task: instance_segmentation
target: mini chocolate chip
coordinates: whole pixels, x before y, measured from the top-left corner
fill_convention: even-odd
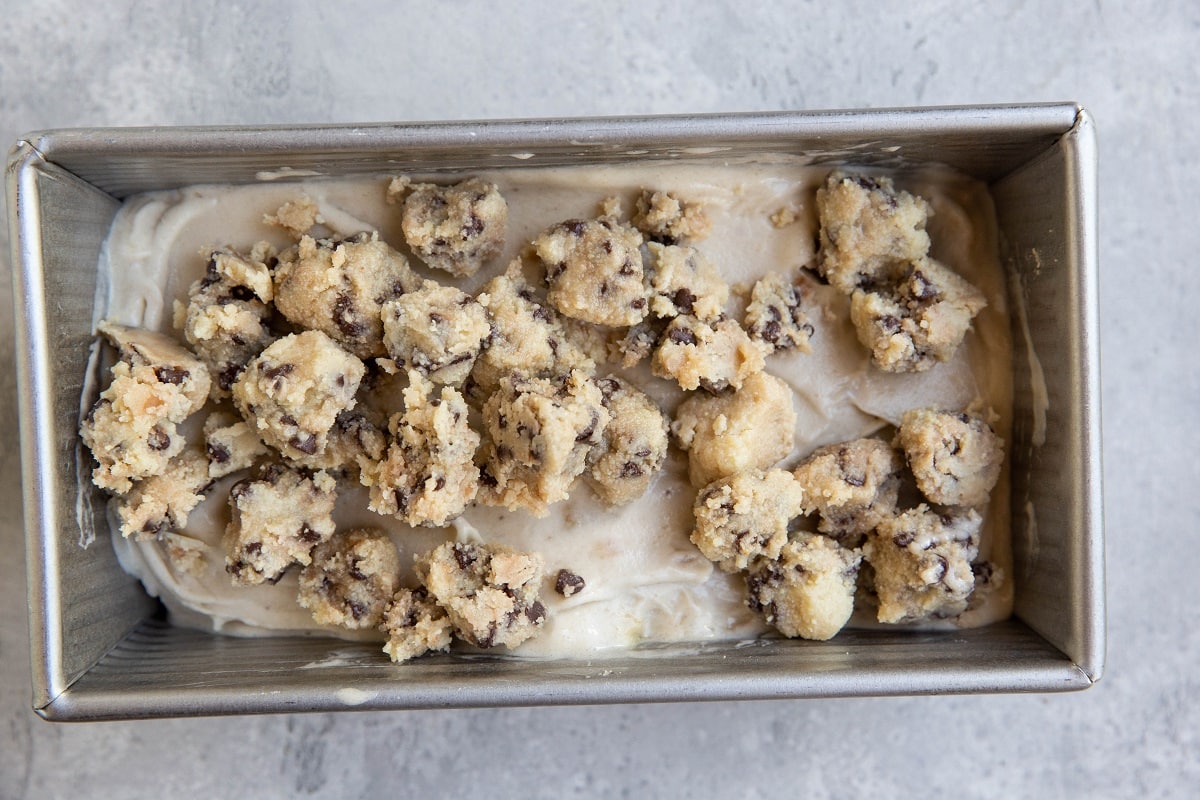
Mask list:
[[[150,431],[147,438],[147,447],[156,451],[162,451],[168,449],[171,445],[171,437],[161,427],[156,425]]]
[[[546,610],[544,605],[539,601],[535,600],[530,606],[525,609],[525,614],[530,621],[535,625],[540,624],[546,619]]]
[[[644,308],[646,304],[646,300],[643,298],[635,298],[630,304],[631,307],[635,309],[640,309]]]
[[[439,476],[435,483],[434,491],[439,491],[445,488],[446,484],[446,480],[444,476]]]
[[[482,220],[472,212],[462,229],[462,236],[465,238],[471,238],[482,232],[484,228],[484,224]]]
[[[591,439],[597,429],[599,421],[599,417],[595,410],[591,410],[590,424],[580,433],[576,436],[575,440],[577,443],[581,442],[585,442]]]
[[[586,585],[585,580],[580,576],[566,569],[560,569],[556,576],[555,585],[555,591],[566,597],[570,597],[578,593],[584,589]]]
[[[887,315],[880,318],[878,323],[885,333],[892,334],[898,333],[901,329],[901,323],[899,319],[892,315]]]
[[[206,452],[210,461],[220,464],[227,463],[231,457],[231,453],[229,449],[223,445],[215,442],[208,442],[206,448]]]
[[[893,536],[893,543],[898,547],[907,547],[912,544],[915,538],[914,534],[912,532],[904,531]]]
[[[298,538],[302,541],[309,543],[315,543],[320,541],[321,537],[319,533],[311,528],[307,523],[303,523],[298,532]]]
[[[581,220],[572,220],[563,223],[563,227],[577,237],[582,237],[586,229],[586,222]]]
[[[631,461],[624,464],[618,477],[627,479],[630,478],[638,477],[644,474],[643,468],[639,465]]]
[[[686,288],[680,288],[675,293],[673,297],[673,301],[675,305],[682,313],[691,314],[696,300],[698,299],[696,295]]]
[[[232,286],[229,291],[230,296],[235,300],[243,302],[248,302],[255,299],[256,296],[252,290],[244,286]]]
[[[292,426],[298,426],[298,422],[292,415],[288,414],[283,414],[280,418],[280,422],[285,425]]]
[[[861,487],[865,485],[866,479],[865,475],[851,474],[847,474],[843,476],[844,482],[850,486]]]
[[[336,298],[333,310],[333,320],[342,334],[350,338],[358,338],[366,334],[367,327],[355,319],[356,315],[352,300],[347,294],[341,294]]]
[[[169,384],[180,385],[190,377],[190,373],[187,369],[175,367],[159,367],[155,369],[155,374],[159,382]]]
[[[359,565],[362,559],[357,558],[353,558],[351,563],[346,573],[351,577],[357,580],[367,580],[368,576],[359,569]]]
[[[446,323],[446,318],[440,314],[436,312],[430,312],[428,315],[431,323],[438,325]]]
[[[368,612],[368,608],[356,601],[350,600],[347,604],[352,616],[357,620],[365,616]]]
[[[676,327],[671,329],[668,335],[668,339],[674,343],[684,345],[697,345],[698,341],[694,333],[690,329],[682,327]]]
[[[258,366],[260,373],[266,378],[271,380],[288,375],[294,371],[296,365],[289,363],[267,366],[267,362],[260,362]]]
[[[228,391],[236,380],[241,370],[241,366],[237,364],[229,364],[220,371],[217,378],[218,384],[221,389]]]
[[[602,241],[601,245],[606,254],[611,254],[613,251],[613,247],[611,241],[606,239],[607,240]],[[626,259],[625,266],[629,266],[630,262]]]
[[[259,555],[262,551],[262,543],[255,541],[247,544],[243,549],[247,555]]]
[[[317,452],[317,441],[315,435],[309,434],[303,437],[299,434],[289,439],[289,444],[296,449],[311,456]]]
[[[472,566],[477,560],[478,556],[473,547],[467,544],[457,543],[453,547],[453,551],[455,559],[461,569],[466,570]]]

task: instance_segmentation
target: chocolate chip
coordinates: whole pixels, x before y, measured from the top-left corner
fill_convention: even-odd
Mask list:
[[[171,445],[171,437],[161,427],[156,425],[150,431],[147,438],[147,447],[152,450],[159,451],[167,450]]]
[[[248,302],[257,298],[252,290],[244,286],[234,286],[229,289],[230,297],[235,300],[243,302]]]
[[[368,612],[368,608],[357,601],[349,600],[347,604],[352,616],[357,620],[365,616]]]
[[[462,229],[462,236],[465,238],[471,238],[482,232],[484,228],[484,224],[482,220],[472,212]]]
[[[674,343],[684,345],[697,345],[698,341],[694,333],[690,329],[682,327],[673,327],[668,334],[668,339]]]
[[[618,477],[627,479],[642,476],[644,472],[643,468],[636,463],[631,461],[624,464]]]
[[[556,577],[554,590],[565,597],[570,597],[578,593],[584,589],[586,584],[582,577],[566,569],[560,569]]]
[[[367,330],[366,326],[357,320],[352,298],[345,294],[341,294],[336,298],[333,310],[333,321],[344,336],[351,338],[359,338],[366,334]]]
[[[367,580],[368,576],[359,569],[359,565],[362,559],[357,558],[353,558],[351,563],[346,573],[352,578],[359,580]]]
[[[888,334],[894,334],[900,332],[901,328],[901,321],[896,317],[892,315],[887,315],[880,318],[878,323],[884,332]]]
[[[674,304],[683,314],[691,314],[693,310],[695,302],[699,298],[687,288],[680,288],[675,293],[673,297]]]
[[[217,380],[219,387],[223,390],[229,391],[241,371],[241,366],[234,364],[229,364],[218,373]]]
[[[288,375],[294,371],[296,365],[289,363],[285,363],[271,366],[267,366],[267,362],[260,362],[258,367],[261,374],[269,380],[273,380]]]
[[[317,452],[317,441],[315,435],[309,434],[305,437],[298,434],[289,440],[290,445],[301,452],[311,456]]]
[[[544,605],[539,601],[534,601],[530,606],[526,608],[525,613],[526,617],[535,625],[540,624],[546,619],[546,610]]]
[[[646,304],[646,300],[643,298],[635,298],[630,304],[631,307],[635,309],[640,309],[644,308]]]
[[[476,562],[478,557],[474,548],[469,545],[461,543],[456,543],[453,548],[454,557],[460,568],[460,569],[467,570]]]
[[[227,463],[231,457],[231,453],[229,449],[223,445],[215,442],[209,442],[206,447],[206,452],[210,461],[220,464]]]
[[[321,535],[310,527],[307,523],[303,523],[300,528],[297,534],[299,539],[307,543],[315,543],[320,541]]]
[[[577,237],[582,237],[586,229],[586,222],[581,220],[572,220],[563,223],[563,227]]]
[[[190,372],[186,369],[175,367],[159,367],[155,369],[155,374],[159,382],[169,384],[179,385],[185,382],[190,376]]]
[[[893,536],[893,543],[898,547],[907,547],[912,544],[915,538],[914,533],[907,531],[903,531]]]
[[[577,443],[589,441],[595,433],[597,427],[599,422],[599,417],[595,410],[592,409],[590,423],[586,428],[576,436],[575,440]]]
[[[247,544],[242,550],[248,555],[259,555],[262,551],[262,543],[255,541]]]

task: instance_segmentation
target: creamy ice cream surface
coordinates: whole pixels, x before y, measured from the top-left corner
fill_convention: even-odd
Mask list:
[[[642,498],[611,508],[582,480],[543,517],[476,504],[445,528],[414,528],[367,510],[367,489],[347,483],[341,488],[334,516],[340,530],[364,525],[386,530],[400,551],[402,565],[448,539],[494,543],[541,554],[549,576],[564,568],[587,582],[578,594],[542,593],[548,612],[544,630],[514,651],[518,656],[593,657],[650,644],[747,639],[768,631],[760,614],[747,608],[743,577],[720,572],[689,540],[696,489],[689,483],[687,454],[672,446],[663,469]],[[961,409],[979,400],[998,414],[996,433],[1008,442],[1011,425],[1011,346],[1005,276],[998,260],[994,215],[986,187],[948,170],[927,168],[897,177],[897,184],[930,202],[931,255],[979,288],[987,302],[953,358],[925,372],[891,374],[873,367],[850,322],[850,298],[813,277],[805,306],[812,321],[811,353],[784,349],[766,357],[766,371],[786,382],[794,392],[795,446],[779,466],[790,469],[819,446],[892,430],[909,409],[931,406]],[[594,167],[504,169],[469,174],[496,183],[509,206],[505,247],[473,275],[456,279],[426,269],[411,256],[416,273],[476,293],[543,231],[568,218],[595,218],[602,200],[617,196],[628,218],[642,189],[664,190],[704,208],[712,229],[696,246],[734,290],[727,311],[739,321],[754,282],[773,270],[793,274],[816,264],[815,192],[829,170],[774,156],[737,164],[703,161]],[[131,197],[114,220],[99,266],[105,275],[94,317],[173,334],[172,306],[203,273],[212,247],[245,251],[261,239],[283,248],[293,241],[285,230],[263,223],[263,217],[302,195],[315,202],[330,234],[346,236],[369,230],[405,253],[399,207],[386,202],[387,177],[195,187]],[[321,627],[296,603],[297,571],[288,571],[277,583],[235,587],[226,572],[221,537],[229,517],[228,490],[237,475],[218,480],[179,534],[145,542],[113,538],[123,565],[162,600],[176,623],[246,636],[297,633],[379,639],[380,634]],[[1007,467],[985,511],[980,555],[1011,577]],[[1012,581],[1005,581],[955,620],[924,624],[977,626],[1009,616]],[[669,417],[686,395],[675,383],[652,376],[646,364],[618,372],[653,398]],[[859,611],[850,624],[873,625],[870,614]],[[200,558],[178,559],[181,546]]]

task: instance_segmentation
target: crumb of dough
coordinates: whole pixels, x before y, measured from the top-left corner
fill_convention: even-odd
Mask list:
[[[118,494],[128,493],[134,481],[162,473],[169,462],[183,450],[186,443],[177,426],[202,407],[209,392],[210,379],[207,367],[183,347],[164,335],[103,322],[98,330],[118,348],[121,359],[111,370],[112,380],[81,423],[80,432],[83,442],[91,451],[98,464],[92,474],[94,485]]]
[[[704,486],[715,480],[752,469],[767,469],[787,457],[793,448],[797,416],[793,404],[793,391],[786,382],[763,371],[749,376],[740,388],[730,393],[715,395],[698,393],[681,403],[676,412],[672,430],[681,447],[689,455],[689,477],[694,487]]]
[[[674,244],[682,240],[701,241],[711,233],[711,223],[701,205],[680,200],[674,193],[644,190],[637,199],[632,224],[651,241]]]
[[[879,604],[877,616],[880,622],[893,623],[920,619],[953,617],[965,610],[975,583],[971,562],[977,557],[982,517],[973,509],[937,512],[923,504],[898,516],[885,518],[868,537],[863,549],[865,557],[874,569],[874,585]]]
[[[769,354],[778,350],[795,349],[804,353],[811,353],[810,340],[815,333],[815,329],[807,313],[802,309],[803,290],[781,273],[773,271],[754,284],[751,294],[751,300],[746,309],[744,321],[744,326],[750,338],[763,345],[765,351]]]
[[[902,448],[921,492],[933,503],[955,506],[981,506],[987,503],[991,490],[998,480],[1003,459],[1003,442],[994,432],[983,415],[966,412],[950,412],[926,408],[910,410],[904,414],[895,439],[896,446]]]
[[[424,588],[413,589],[402,588],[397,591],[385,611],[380,628],[388,637],[383,650],[393,662],[400,663],[430,652],[442,652],[448,650],[451,644],[454,627],[447,612],[431,599]]]
[[[286,202],[273,214],[264,214],[263,223],[281,228],[298,240],[308,233],[315,225],[325,223],[317,205],[310,197],[302,196]]]
[[[226,570],[236,585],[251,585],[275,581],[293,564],[309,565],[313,548],[332,537],[335,529],[332,514],[336,499],[336,481],[325,472],[310,473],[276,463],[263,467],[255,477],[245,479],[235,484],[230,493],[231,519],[224,532],[223,545],[226,555]]]
[[[767,471],[751,470],[718,480],[702,489],[698,494],[694,506],[695,527],[690,538],[705,557],[714,562],[726,573],[746,569],[752,559],[763,557],[770,559],[777,558],[788,539],[788,526],[791,520],[807,512],[803,490],[788,471],[777,469]]]
[[[766,621],[786,636],[822,641],[833,638],[844,626],[853,612],[857,573],[862,557],[861,550],[845,548],[833,540],[820,534],[800,533],[785,544],[776,558],[758,558],[751,563],[746,575],[749,607],[762,612]]]
[[[793,470],[793,474],[804,488],[808,499],[820,516],[819,530],[848,546],[857,546],[868,532],[876,527],[883,518],[895,512],[903,463],[898,453],[884,441],[872,438],[862,438],[818,448]]]
[[[311,611],[314,621],[321,625],[334,625],[353,630],[376,628],[382,623],[385,609],[392,601],[399,584],[401,564],[396,547],[384,532],[368,528],[355,528],[335,535],[312,550],[312,562],[300,572],[297,601],[300,606]]]
[[[787,206],[781,207],[771,214],[769,218],[772,224],[776,228],[782,228],[792,224],[799,218],[796,210]]]
[[[439,606],[445,609],[458,635],[469,643],[482,648],[498,646],[515,647],[538,633],[546,622],[547,612],[539,597],[544,568],[540,554],[519,552],[499,545],[448,542],[417,558],[414,566],[422,583]]]

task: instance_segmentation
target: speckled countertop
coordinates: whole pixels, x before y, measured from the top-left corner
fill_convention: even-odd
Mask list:
[[[1199,246],[1197,167],[1200,160],[1200,6],[1182,0],[1141,4],[997,2],[978,7],[936,0],[915,0],[881,14],[877,3],[527,3],[506,12],[489,2],[366,4],[164,4],[59,0],[33,5],[0,0],[6,40],[0,51],[0,142],[35,128],[83,125],[333,122],[836,108],[1074,100],[1093,111],[1100,139],[1103,393],[1109,628],[1108,672],[1096,688],[1071,695],[908,698],[320,715],[68,725],[43,723],[31,712],[20,496],[7,231],[0,232],[0,426],[12,438],[0,453],[0,547],[0,774],[0,798],[238,796],[507,796],[753,797],[780,796],[1185,796],[1200,783],[1200,605],[1190,596],[1200,564],[1196,409],[1200,407],[1200,361],[1192,350],[1200,332],[1194,262]]]

